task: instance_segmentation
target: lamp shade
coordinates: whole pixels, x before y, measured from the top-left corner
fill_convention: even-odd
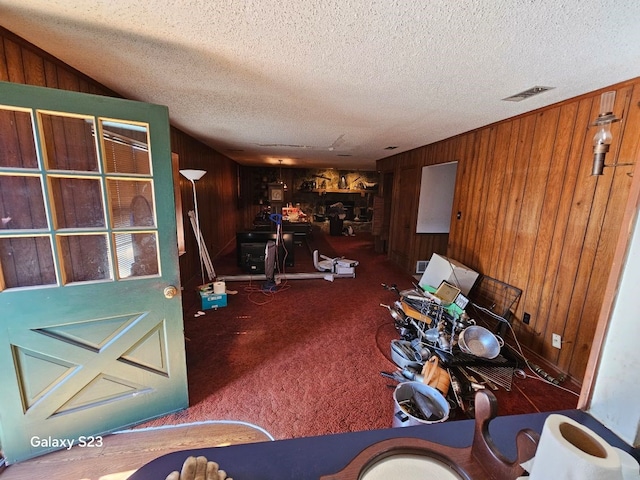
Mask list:
[[[204,176],[207,172],[203,170],[189,169],[185,169],[179,171],[183,176],[191,181],[195,181],[198,180]]]

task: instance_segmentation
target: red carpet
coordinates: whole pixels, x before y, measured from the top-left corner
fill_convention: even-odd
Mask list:
[[[396,293],[383,289],[381,283],[397,284],[400,289],[410,288],[414,279],[389,262],[384,255],[375,253],[371,235],[364,233],[351,237],[331,237],[316,233],[313,238],[321,253],[331,256],[337,254],[360,262],[354,279],[314,280],[290,280],[282,284],[276,293],[266,295],[260,291],[261,282],[227,282],[227,290],[238,290],[237,295],[228,295],[228,306],[198,317],[193,316],[200,308],[194,292],[185,291],[185,304],[192,295],[193,306],[185,311],[190,407],[185,411],[158,419],[145,425],[159,425],[218,419],[246,421],[263,427],[277,439],[391,427],[393,414],[393,381],[382,377],[379,371],[396,369],[390,359],[389,342],[398,336],[389,313],[380,303],[392,304],[398,298]],[[218,275],[239,274],[234,250],[213,261]],[[306,245],[295,247],[296,271],[313,272],[311,256]],[[510,392],[506,401],[514,404],[513,413],[536,410],[514,392]],[[566,403],[550,408],[572,408]]]

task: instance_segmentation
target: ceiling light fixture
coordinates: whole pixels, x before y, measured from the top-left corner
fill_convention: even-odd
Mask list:
[[[284,181],[282,175],[282,164],[283,160],[281,159],[279,159],[279,176],[277,182],[283,185],[284,190],[288,190],[288,186],[287,185]]]

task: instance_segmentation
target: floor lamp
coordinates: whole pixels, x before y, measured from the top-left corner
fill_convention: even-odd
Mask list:
[[[203,170],[185,169],[180,171],[180,173],[191,182],[192,186],[194,204],[196,224],[196,237],[200,262],[200,266],[202,278],[202,284],[205,284],[204,269],[204,263],[202,255],[201,232],[200,228],[198,207],[195,182],[207,173]]]

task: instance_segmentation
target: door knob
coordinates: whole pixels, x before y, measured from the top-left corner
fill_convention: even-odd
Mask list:
[[[178,291],[176,287],[172,285],[171,285],[164,288],[164,296],[168,299],[170,299],[177,295]]]

